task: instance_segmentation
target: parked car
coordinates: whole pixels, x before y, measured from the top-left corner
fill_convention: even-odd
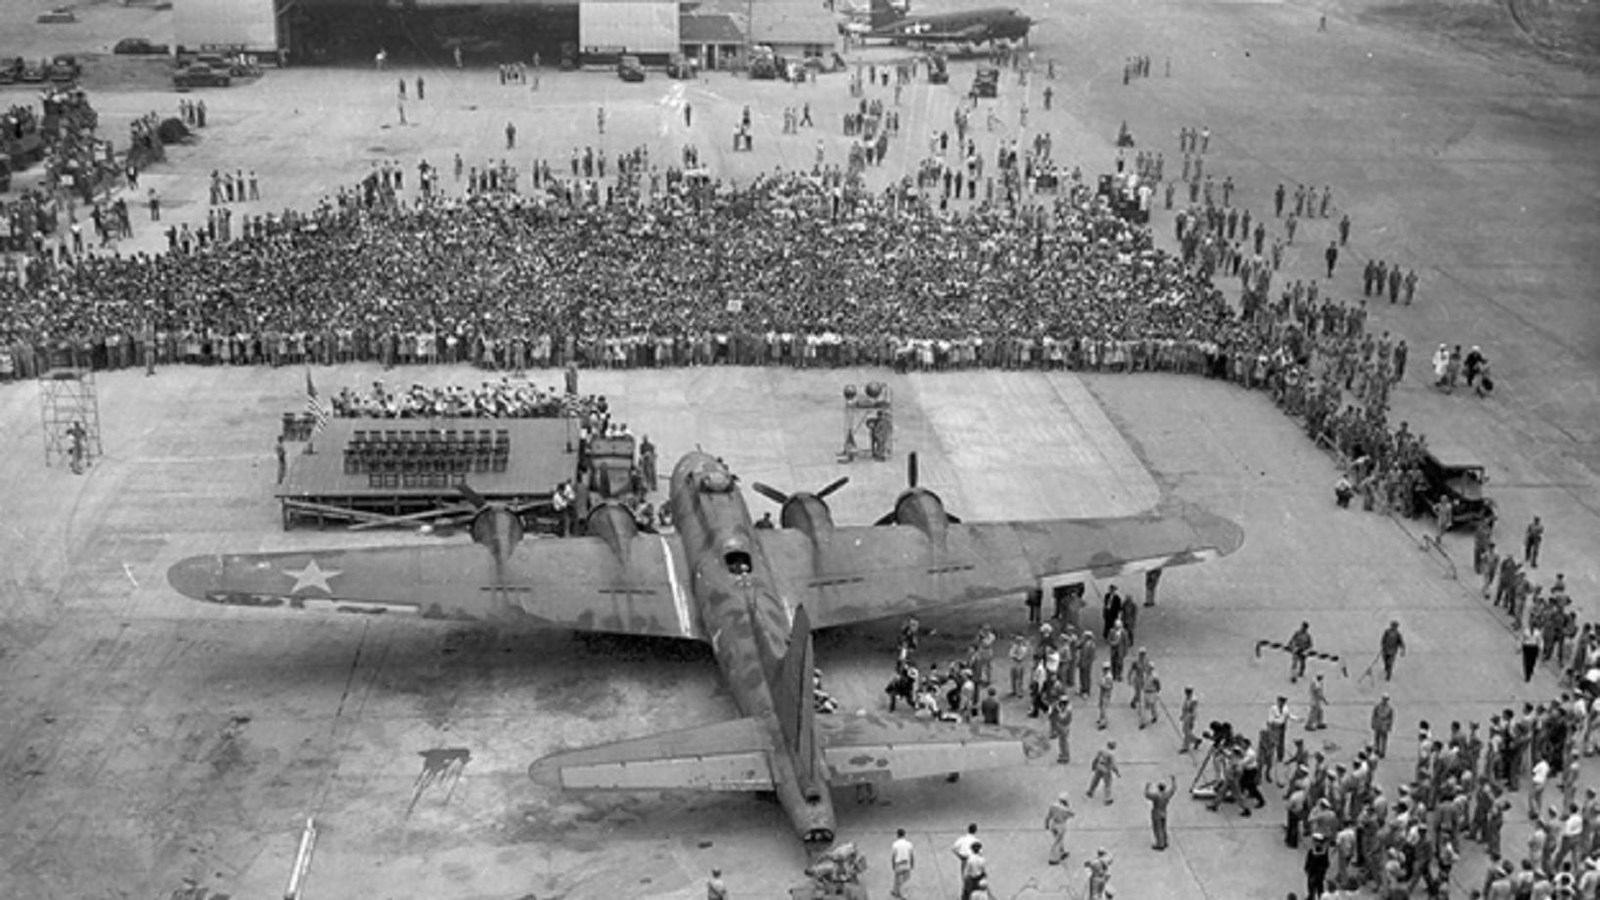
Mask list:
[[[194,63],[175,73],[173,79],[175,87],[181,90],[196,87],[228,87],[231,83],[231,77],[226,70],[216,70],[204,63]]]
[[[695,62],[681,53],[674,53],[669,56],[666,70],[669,77],[675,79],[691,79],[695,77],[697,67]]]
[[[70,7],[61,7],[39,14],[36,21],[42,24],[56,24],[73,23],[77,21],[75,14]]]
[[[52,82],[61,83],[68,83],[75,82],[81,74],[81,65],[74,56],[65,54],[54,56],[49,71],[49,78]]]
[[[0,59],[0,84],[11,84],[19,80],[26,66],[25,61],[19,57],[5,57]]]
[[[619,60],[617,70],[619,77],[626,82],[642,82],[646,80],[646,73],[638,57],[631,55],[624,55]]]
[[[114,45],[113,53],[119,55],[165,55],[169,53],[169,45],[153,43],[150,39],[142,37],[129,37],[119,41]]]
[[[29,62],[24,68],[20,80],[26,83],[37,83],[45,81],[48,75],[49,65],[49,60],[40,60],[36,62]]]
[[[1415,503],[1429,515],[1442,497],[1450,500],[1452,528],[1473,528],[1486,518],[1492,519],[1497,515],[1494,500],[1484,496],[1483,489],[1488,479],[1484,466],[1473,461],[1463,452],[1431,447],[1423,454],[1419,466],[1423,479],[1416,492]]]

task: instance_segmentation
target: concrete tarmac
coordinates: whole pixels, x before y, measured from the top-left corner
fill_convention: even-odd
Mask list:
[[[176,369],[100,376],[106,458],[81,478],[44,466],[35,386],[0,386],[0,804],[0,895],[162,897],[189,883],[242,898],[281,891],[306,815],[322,829],[307,897],[699,897],[709,868],[721,865],[736,896],[782,896],[804,859],[773,803],[738,795],[559,796],[530,783],[526,763],[551,749],[714,721],[733,713],[702,648],[555,634],[505,634],[402,620],[295,617],[187,604],[164,585],[167,564],[197,552],[360,544],[375,538],[278,530],[270,446],[279,413],[303,405],[302,371]],[[1557,691],[1548,671],[1524,686],[1505,621],[1474,596],[1467,538],[1446,538],[1449,559],[1418,549],[1419,525],[1332,507],[1333,464],[1263,397],[1223,384],[1164,376],[698,370],[583,375],[670,459],[697,443],[723,454],[746,479],[806,488],[851,475],[832,505],[839,522],[870,522],[893,501],[910,450],[951,509],[968,518],[1122,514],[1173,491],[1244,524],[1248,543],[1225,561],[1170,573],[1138,630],[1163,675],[1167,715],[1142,732],[1121,705],[1104,734],[1079,707],[1072,763],[894,786],[863,807],[841,795],[841,837],[868,848],[874,897],[888,889],[887,842],[905,826],[921,851],[912,897],[955,896],[959,879],[947,847],[968,821],[981,824],[999,897],[1083,895],[1082,860],[1102,845],[1118,855],[1112,882],[1125,897],[1277,896],[1303,888],[1299,856],[1281,847],[1281,802],[1248,820],[1179,798],[1168,853],[1150,851],[1139,788],[1169,772],[1187,789],[1196,761],[1176,755],[1175,699],[1189,683],[1201,693],[1201,722],[1223,718],[1252,734],[1279,691],[1304,711],[1304,685],[1289,686],[1282,657],[1251,652],[1309,620],[1319,648],[1345,656],[1349,678],[1328,666],[1331,729],[1314,737],[1348,759],[1380,691],[1393,692],[1398,725],[1381,781],[1392,787],[1414,760],[1416,722],[1484,721],[1496,709]],[[1333,218],[1304,221],[1279,278],[1318,278],[1334,220],[1348,210],[1355,227],[1328,291],[1350,300],[1368,255],[1418,270],[1416,305],[1372,304],[1372,327],[1408,337],[1413,354],[1395,411],[1436,443],[1459,446],[1490,467],[1504,545],[1537,513],[1548,525],[1543,573],[1564,572],[1587,619],[1597,590],[1600,332],[1592,307],[1600,226],[1588,200],[1600,185],[1593,78],[1495,43],[1487,49],[1396,27],[1361,4],[1081,1],[1040,6],[1037,58],[1059,60],[1052,111],[1044,112],[1039,74],[1026,86],[1032,125],[1054,135],[1056,158],[1107,171],[1120,122],[1178,172],[1177,128],[1210,126],[1207,171],[1239,183],[1235,201],[1261,216],[1278,181],[1333,186]],[[459,151],[469,166],[504,157],[504,123],[519,122],[514,162],[565,160],[573,146],[645,147],[660,162],[695,144],[717,172],[743,181],[774,165],[810,166],[819,138],[830,163],[844,159],[838,119],[852,103],[838,74],[802,88],[713,75],[701,82],[624,85],[606,73],[544,74],[539,89],[502,87],[482,71],[287,70],[226,91],[204,91],[212,126],[140,180],[162,192],[167,219],[204,223],[207,173],[222,166],[259,172],[265,199],[240,212],[308,207],[384,159],[445,165]],[[845,711],[882,705],[895,622],[819,637],[818,661]],[[893,461],[837,466],[843,383],[889,382],[900,427]],[[1116,738],[1126,778],[1112,807],[1079,800],[1066,867],[1044,865],[1046,799],[1087,785],[1086,761],[1101,738]],[[974,64],[959,62],[948,89],[917,84],[903,96],[903,135],[872,184],[900,176],[947,123]],[[90,61],[103,135],[121,140],[130,117],[177,103],[141,63]],[[1484,345],[1502,388],[1489,400],[1430,390],[1425,358],[1439,340]],[[1016,628],[1022,605],[1011,601],[929,617],[928,659],[956,654],[979,624]],[[1385,622],[1398,619],[1411,647],[1392,686],[1361,679]],[[96,42],[129,32],[165,39],[148,11],[85,8]],[[1008,73],[985,150],[1018,135],[1023,90]],[[72,47],[10,8],[31,55]],[[398,127],[394,79],[421,74],[429,89]],[[756,113],[755,154],[733,154],[728,137],[745,104]],[[462,367],[387,374],[393,380],[472,383],[484,376]],[[372,381],[376,367],[317,369],[323,391]],[[782,136],[781,107],[812,102],[817,130]],[[1121,85],[1121,60],[1151,54],[1155,77]],[[1456,891],[1478,882],[1484,859],[1475,847],[1458,868]],[[165,244],[139,215],[125,253]],[[1520,848],[1527,826],[1516,816],[1505,846]]]

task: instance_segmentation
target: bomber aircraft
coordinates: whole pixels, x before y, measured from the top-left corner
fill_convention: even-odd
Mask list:
[[[893,44],[933,45],[944,44],[975,46],[1000,40],[1025,40],[1036,21],[1013,7],[988,7],[922,15],[906,15],[886,0],[873,0],[866,29],[851,25],[850,30],[861,39],[886,39]]]
[[[908,457],[909,485],[876,525],[835,526],[825,499],[849,480],[843,477],[819,491],[787,494],[757,482],[753,489],[781,505],[780,528],[755,528],[734,474],[714,455],[696,450],[677,463],[669,484],[674,534],[639,533],[628,510],[610,503],[592,510],[586,537],[525,541],[516,511],[478,498],[471,534],[479,549],[462,543],[191,557],[171,566],[167,580],[178,592],[200,601],[261,607],[366,612],[404,611],[434,618],[709,641],[741,718],[550,755],[529,767],[534,780],[572,790],[704,790],[774,792],[799,836],[809,842],[831,841],[836,821],[829,788],[1022,764],[1028,752],[1023,730],[880,716],[817,716],[814,707],[812,631],[1023,593],[1033,589],[1191,563],[1226,555],[1243,544],[1240,527],[1195,506],[1177,504],[1131,517],[967,523],[948,513],[938,495],[917,484],[915,455]]]

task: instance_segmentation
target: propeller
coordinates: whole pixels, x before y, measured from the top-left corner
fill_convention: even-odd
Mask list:
[[[469,485],[463,482],[457,486],[459,493],[475,508],[480,510],[487,506],[489,501],[481,494]]]
[[[784,505],[793,496],[763,483],[757,482],[751,484],[753,490],[777,504]],[[825,499],[847,484],[850,480],[848,476],[841,476],[813,494],[820,500]]]
[[[932,492],[919,487],[919,466],[917,453],[913,450],[907,454],[907,487],[891,511],[878,519],[875,524],[879,526],[899,524],[900,505],[910,497],[916,496],[929,500],[943,510],[943,503]],[[960,518],[943,511],[946,521],[953,523],[960,523]]]

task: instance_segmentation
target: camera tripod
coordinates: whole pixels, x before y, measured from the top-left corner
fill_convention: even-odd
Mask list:
[[[1192,798],[1216,801],[1229,784],[1227,769],[1229,764],[1227,752],[1218,741],[1212,741],[1199,767],[1189,790]]]

